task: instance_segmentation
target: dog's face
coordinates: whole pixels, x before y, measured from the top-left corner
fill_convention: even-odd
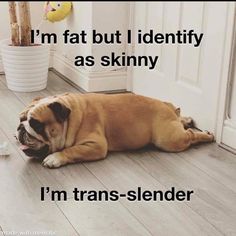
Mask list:
[[[21,144],[21,148],[26,155],[40,158],[44,158],[49,154],[64,148],[67,128],[67,120],[69,116],[71,111],[60,101],[55,97],[48,97],[50,98],[36,99],[20,114],[20,124],[17,129],[17,138]]]

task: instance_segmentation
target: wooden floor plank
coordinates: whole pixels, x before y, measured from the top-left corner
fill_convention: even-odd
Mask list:
[[[4,74],[0,74],[0,84],[2,84],[1,87],[5,87],[6,89],[6,82],[5,75]]]
[[[188,206],[183,203],[171,202],[129,202],[126,200],[121,201],[129,210],[134,215],[145,225],[153,235],[222,235],[216,228],[206,221]],[[111,190],[115,189],[120,192],[125,193],[130,190],[137,189],[138,186],[148,190],[167,190],[167,188],[162,185],[140,166],[123,153],[114,153],[106,159],[102,161],[94,163],[85,163],[86,167],[106,186]]]
[[[129,154],[130,158],[141,166],[157,180],[165,186],[167,187],[174,186],[184,189],[194,189],[195,193],[192,201],[185,203],[223,234],[227,235],[236,234],[236,227],[235,223],[236,215],[236,208],[235,204],[236,194],[224,185],[218,182],[196,166],[191,164],[176,154],[166,153],[148,150],[147,152],[135,153]]]
[[[4,76],[0,75],[0,91],[3,90],[7,90],[7,88],[5,84],[3,82],[3,77]]]
[[[70,198],[68,202],[62,202],[58,203],[59,206],[74,226],[81,236],[85,236],[89,235],[98,236],[110,235],[115,236],[121,236],[125,235],[130,236],[142,236],[151,235],[131,214],[127,214],[127,211],[125,207],[121,207],[119,202],[107,202],[103,201],[99,202],[90,202],[86,201],[80,202],[76,202]]]
[[[74,92],[79,93],[79,91],[71,85],[59,77],[58,75],[51,71],[49,71],[49,73],[47,89],[50,93],[54,95],[54,94],[58,94],[66,92]]]
[[[222,148],[219,148],[217,144],[213,145],[203,145],[192,148],[188,151],[179,153],[180,157],[199,168],[206,173],[219,182],[223,184],[229,188],[236,193],[236,155],[231,153],[227,151]]]

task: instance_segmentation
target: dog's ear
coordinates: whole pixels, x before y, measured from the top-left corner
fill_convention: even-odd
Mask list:
[[[58,102],[54,102],[48,105],[48,106],[52,111],[54,114],[57,121],[61,123],[65,121],[69,116],[71,112],[71,110],[64,105]]]

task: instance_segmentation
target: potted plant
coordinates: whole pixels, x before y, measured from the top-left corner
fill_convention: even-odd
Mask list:
[[[9,10],[11,29],[11,40],[7,39],[1,41],[1,53],[3,64],[4,70],[6,77],[7,85],[10,90],[21,92],[30,92],[37,91],[41,90],[45,88],[47,84],[48,69],[49,63],[49,45],[31,44],[31,32],[30,9],[28,2],[18,2],[19,18],[19,25],[18,23],[16,11],[16,2],[9,2]]]

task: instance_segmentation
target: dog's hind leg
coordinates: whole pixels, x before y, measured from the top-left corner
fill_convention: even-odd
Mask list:
[[[190,145],[205,142],[211,142],[214,140],[214,136],[211,133],[207,132],[196,131],[190,128],[186,130],[184,128],[181,122],[175,121],[169,125],[168,129],[169,130],[165,133],[162,132],[162,136],[160,138],[157,132],[156,137],[153,137],[153,143],[158,147],[166,151],[173,152],[179,152],[187,149]]]

